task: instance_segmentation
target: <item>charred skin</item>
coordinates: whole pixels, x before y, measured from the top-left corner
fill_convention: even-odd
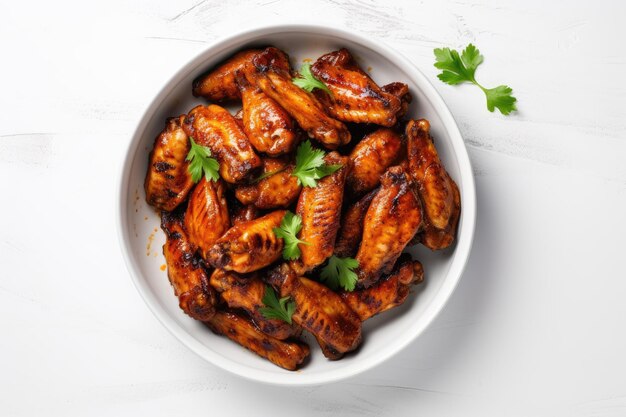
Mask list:
[[[191,137],[200,145],[208,147],[220,164],[219,173],[221,178],[230,183],[240,182],[262,165],[262,161],[255,153],[249,141],[237,120],[225,109],[217,105],[200,105],[191,110],[184,120],[183,127],[186,134]]]
[[[206,259],[213,267],[241,273],[253,272],[269,265],[281,258],[283,247],[283,241],[274,234],[273,229],[279,227],[286,212],[285,210],[278,210],[251,221],[239,223],[231,228],[219,239],[215,243],[208,253]]]
[[[380,178],[389,167],[397,160],[400,155],[403,144],[401,136],[393,130],[388,128],[382,128],[364,137],[351,152],[349,157],[352,162],[353,166],[347,179],[347,186],[351,191],[353,195],[361,195],[375,188],[380,182]]]
[[[286,208],[292,204],[298,197],[302,188],[298,183],[297,178],[291,175],[295,166],[284,159],[272,158],[264,158],[262,175],[272,173],[274,174],[259,181],[248,185],[241,185],[236,188],[235,193],[236,198],[243,204],[252,205],[260,209]]]
[[[303,362],[309,354],[309,347],[301,341],[282,341],[267,335],[258,330],[252,322],[241,314],[229,311],[218,311],[212,318],[205,322],[210,329],[214,332],[225,336],[262,357],[267,359],[276,365],[288,370],[296,370]]]
[[[405,247],[412,239],[418,230],[422,222],[421,203],[414,190],[415,186],[407,173],[399,165],[388,169],[381,179],[381,187],[371,203],[365,216],[362,241],[356,256],[359,266],[357,273],[358,277],[358,285],[363,288],[367,288],[376,282],[382,275],[390,273],[393,266]]]
[[[182,213],[179,209],[176,213],[162,212],[162,221],[161,226],[166,235],[166,242],[163,247],[163,251],[166,261],[169,280],[179,301],[179,306],[186,314],[195,319],[203,321],[211,319],[215,312],[216,298],[216,293],[209,283],[209,277],[202,265],[202,261],[194,256],[194,251],[188,240],[182,224]]]
[[[259,152],[265,153],[271,156],[276,156],[289,153],[293,151],[298,140],[298,131],[292,118],[277,102],[268,96],[258,86],[250,84],[243,72],[238,71],[236,77],[242,100],[242,118],[243,128],[253,147]]]
[[[308,272],[322,263],[333,254],[337,234],[339,227],[343,197],[344,184],[350,168],[349,159],[340,155],[336,152],[331,152],[325,156],[325,163],[330,165],[335,164],[343,165],[342,168],[330,175],[318,180],[316,187],[304,187],[299,198],[296,211],[302,220],[302,228],[299,234],[299,239],[309,244],[298,244],[302,254],[298,262],[293,262],[295,268],[296,264],[301,265],[298,269],[300,273]]]
[[[315,95],[326,107],[330,115],[341,121],[361,123],[371,123],[389,127],[396,124],[398,115],[404,107],[400,98],[381,89],[358,65],[347,49],[344,48],[321,56],[311,67],[311,72],[329,88],[332,93],[332,96],[321,90],[315,90]]]
[[[188,163],[185,159],[190,149],[190,143],[188,138],[181,126],[185,116],[183,115],[176,118],[171,118],[167,120],[165,128],[156,139],[152,150],[149,156],[149,166],[144,185],[147,203],[161,210],[172,211],[186,198],[194,183],[188,170]]]
[[[449,222],[445,229],[437,229],[427,222],[426,220],[424,230],[420,235],[420,242],[425,246],[432,250],[440,250],[450,247],[454,241],[458,225],[461,209],[461,202],[459,190],[455,182],[451,180],[453,192],[453,199],[454,205]]]
[[[322,104],[310,93],[293,84],[289,68],[288,55],[276,48],[271,47],[256,55],[253,59],[254,70],[245,73],[251,84],[258,86],[265,94],[274,100],[289,114],[294,118],[302,129],[306,131],[309,136],[315,139],[330,149],[335,149],[339,146],[350,142],[350,133],[345,125],[327,115]]]
[[[356,255],[363,232],[363,225],[365,216],[372,200],[378,191],[374,190],[364,196],[352,206],[348,207],[342,215],[341,226],[335,245],[334,254],[339,257],[353,257]]]
[[[409,88],[407,84],[399,82],[393,82],[383,86],[380,88],[385,92],[393,95],[399,98],[401,103],[400,109],[396,115],[398,120],[400,120],[407,113],[409,105],[412,101],[412,97],[409,92]]]
[[[402,254],[396,263],[392,272],[389,276],[383,278],[373,286],[365,289],[359,289],[352,292],[342,292],[341,297],[363,322],[364,321],[380,313],[400,305],[407,299],[411,286],[414,284],[422,282],[423,278],[423,269],[420,262],[412,260],[410,254]]]
[[[235,100],[241,97],[239,89],[235,79],[236,72],[244,69],[251,64],[252,58],[262,50],[249,49],[238,53],[209,72],[200,76],[193,81],[192,92],[195,97],[203,97],[213,102],[222,102]]]
[[[267,319],[258,311],[265,306],[262,300],[265,293],[265,284],[254,274],[243,276],[234,272],[221,269],[215,269],[210,278],[210,285],[220,293],[221,297],[231,309],[241,309],[246,311],[259,329],[264,333],[279,340],[283,340],[289,337],[294,336],[298,333],[297,327],[277,319]]]
[[[190,245],[199,252],[202,257],[206,260],[208,251],[213,245],[230,227],[230,221],[225,194],[226,190],[224,184],[221,180],[214,182],[203,177],[198,184],[192,193],[187,205],[184,220],[184,227],[187,234]]]

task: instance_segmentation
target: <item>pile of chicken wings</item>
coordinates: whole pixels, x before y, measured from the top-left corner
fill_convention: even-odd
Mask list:
[[[453,242],[460,213],[460,192],[439,159],[427,120],[406,120],[405,115],[411,100],[407,84],[396,82],[379,87],[345,48],[322,56],[310,66],[312,74],[330,90],[314,89],[311,93],[291,82],[295,75],[286,53],[274,47],[241,51],[194,81],[192,93],[209,101],[180,116],[168,119],[151,152],[145,186],[147,202],[159,210],[167,239],[163,248],[170,281],[184,313],[288,371],[299,368],[311,351],[299,337],[303,331],[312,333],[327,358],[338,359],[357,348],[362,340],[361,323],[372,316],[404,303],[413,284],[423,281],[423,266],[403,250],[409,245],[422,244],[433,250],[448,248]],[[338,170],[318,180],[316,187],[302,186],[294,175],[296,146],[307,139],[326,152],[325,163],[342,165]],[[319,280],[319,270],[332,255],[358,260],[356,290],[332,290]],[[207,148],[219,163],[219,179],[193,182],[186,159],[191,146],[190,139]],[[282,256],[284,241],[273,233],[290,209],[302,219],[300,258],[286,261]],[[296,303],[291,322],[266,317],[260,312],[267,286]],[[234,115],[220,105],[241,103],[241,109]]]

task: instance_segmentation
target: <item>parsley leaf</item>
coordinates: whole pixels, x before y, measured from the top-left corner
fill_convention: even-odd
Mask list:
[[[209,148],[201,145],[196,144],[193,138],[189,136],[191,147],[186,157],[186,161],[190,161],[188,168],[188,172],[191,174],[193,183],[197,183],[203,177],[203,172],[207,180],[217,181],[219,178],[219,163],[213,158],[211,158],[211,152]]]
[[[328,87],[321,81],[314,77],[310,70],[311,65],[308,63],[303,64],[297,77],[293,78],[292,81],[295,85],[309,92],[311,92],[316,88],[320,89],[332,95],[332,94]]]
[[[261,300],[266,307],[259,308],[259,312],[267,319],[277,319],[282,320],[290,324],[292,323],[292,316],[295,311],[295,302],[290,300],[289,296],[278,299],[274,289],[270,286],[266,286],[264,296]]]
[[[324,160],[325,152],[320,149],[313,149],[311,142],[308,140],[300,144],[296,152],[296,165],[292,173],[292,175],[298,178],[298,183],[304,186],[311,187],[316,187],[317,180],[329,175],[340,169],[343,165],[326,165]]]
[[[302,255],[298,245],[299,243],[309,245],[309,243],[301,240],[296,237],[302,228],[302,222],[301,217],[289,211],[288,211],[283,218],[279,228],[274,228],[273,231],[276,236],[284,240],[284,246],[282,254],[285,260],[291,260],[299,258]]]
[[[479,84],[475,78],[475,72],[477,68],[484,60],[484,58],[473,44],[469,44],[460,54],[455,50],[448,48],[438,48],[433,51],[436,58],[435,67],[443,71],[437,77],[442,81],[453,86],[465,82],[469,82],[479,87],[485,93],[487,100],[487,108],[492,113],[496,107],[503,115],[507,115],[516,110],[515,102],[518,100],[512,95],[512,89],[506,85],[502,85],[492,89],[488,89]]]
[[[359,266],[359,262],[355,259],[347,257],[348,258],[340,258],[334,255],[329,260],[326,266],[322,269],[320,277],[331,289],[336,290],[340,287],[347,291],[353,291],[358,279],[357,274],[353,271]]]

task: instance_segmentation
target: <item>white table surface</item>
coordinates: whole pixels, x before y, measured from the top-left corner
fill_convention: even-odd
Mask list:
[[[233,1],[193,0],[153,2],[116,0],[97,3],[80,1],[2,2],[0,6],[0,74],[0,211],[0,416],[153,416],[208,415],[241,416],[348,416],[626,416],[626,86],[625,8],[623,2],[502,2],[478,0],[442,1]],[[433,81],[459,123],[474,167],[478,197],[478,222],[473,252],[460,285],[435,323],[412,345],[380,367],[340,384],[299,389],[263,386],[232,376],[201,360],[174,339],[153,317],[133,286],[120,255],[114,224],[116,178],[120,159],[144,107],[176,69],[219,37],[252,25],[296,22],[326,23],[369,34],[404,53]],[[519,101],[519,112],[509,117],[487,112],[481,91],[470,86],[450,87],[436,80],[432,49],[441,46],[461,47],[473,41],[487,57],[477,76],[487,86],[509,83]]]

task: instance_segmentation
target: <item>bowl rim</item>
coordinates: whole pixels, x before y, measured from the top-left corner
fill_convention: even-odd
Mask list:
[[[354,376],[380,365],[404,349],[426,330],[447,303],[458,284],[469,258],[474,237],[476,218],[476,198],[474,176],[469,156],[457,124],[443,99],[419,68],[399,52],[382,41],[369,38],[362,33],[316,24],[272,24],[241,30],[215,40],[180,68],[164,84],[156,95],[145,108],[130,140],[123,150],[124,154],[119,168],[116,192],[117,207],[116,212],[116,227],[121,253],[135,287],[150,310],[157,319],[177,340],[206,361],[224,370],[249,380],[280,386],[309,386],[340,381]],[[247,40],[252,42],[263,36],[287,32],[307,32],[313,35],[331,36],[352,41],[372,50],[389,60],[408,73],[433,106],[448,133],[460,172],[458,180],[463,198],[463,212],[458,231],[456,245],[449,269],[435,297],[416,325],[392,343],[389,348],[374,354],[366,361],[357,361],[348,366],[317,374],[298,372],[279,373],[249,367],[210,350],[190,333],[178,325],[160,303],[147,285],[142,273],[131,255],[128,207],[128,189],[132,164],[142,136],[152,116],[166,95],[171,92],[171,86],[212,56]]]

